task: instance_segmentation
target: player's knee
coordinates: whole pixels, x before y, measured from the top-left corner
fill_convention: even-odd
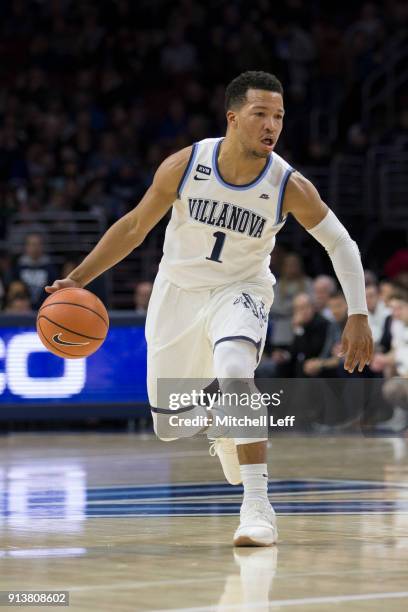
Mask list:
[[[227,341],[221,343],[216,346],[214,354],[214,360],[215,374],[218,379],[245,379],[252,378],[254,374],[254,370],[256,366],[256,350],[255,346],[248,342],[244,341]]]
[[[223,365],[223,374],[222,378],[231,379],[247,379],[250,375],[247,370],[238,360],[232,359]]]
[[[234,354],[231,350],[222,361],[217,369],[216,374],[217,378],[232,379],[247,379],[253,377],[253,370],[248,365],[246,361],[241,359],[241,355],[238,353]]]

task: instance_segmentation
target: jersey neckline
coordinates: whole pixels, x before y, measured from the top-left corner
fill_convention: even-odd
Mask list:
[[[228,188],[235,190],[245,190],[251,188],[255,186],[263,179],[270,168],[273,160],[273,153],[269,154],[266,162],[263,168],[258,176],[249,183],[241,185],[238,185],[230,183],[223,178],[219,170],[218,163],[218,158],[221,144],[224,138],[220,138],[215,144],[213,151],[213,166],[215,175],[218,181],[223,185]]]

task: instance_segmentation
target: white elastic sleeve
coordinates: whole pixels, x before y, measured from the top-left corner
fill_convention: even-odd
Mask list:
[[[349,315],[356,314],[368,315],[365,290],[365,279],[359,251],[357,244],[352,239],[346,229],[330,209],[328,213],[320,223],[311,229],[307,230],[316,240],[322,244],[328,253],[332,262],[335,273],[340,283],[347,302]]]

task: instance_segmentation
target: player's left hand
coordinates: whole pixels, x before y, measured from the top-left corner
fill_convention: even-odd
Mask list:
[[[371,330],[368,324],[367,316],[358,314],[349,316],[342,335],[340,352],[338,354],[339,357],[344,357],[344,369],[352,373],[358,365],[358,371],[361,373],[365,366],[369,364],[373,355],[373,340]]]

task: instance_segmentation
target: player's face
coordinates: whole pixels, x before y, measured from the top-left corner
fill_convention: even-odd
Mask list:
[[[240,107],[236,112],[228,111],[227,116],[231,128],[235,129],[237,138],[245,151],[252,157],[265,158],[273,151],[282,130],[284,112],[283,99],[280,93],[261,90],[249,89],[247,92],[247,102]]]

